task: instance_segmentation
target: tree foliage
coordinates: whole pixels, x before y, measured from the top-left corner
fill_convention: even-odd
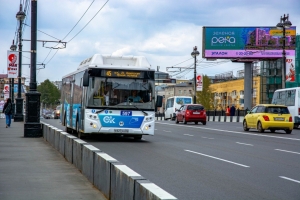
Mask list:
[[[49,105],[55,106],[59,102],[60,96],[60,92],[56,86],[51,82],[47,79],[37,87],[37,91],[41,93],[40,101],[44,104]]]
[[[206,110],[210,110],[213,109],[213,104],[212,106],[213,98],[213,94],[210,88],[211,81],[210,80],[208,77],[209,76],[204,75],[203,78],[203,87],[202,91],[199,91],[195,94],[197,94],[197,103],[199,103],[203,105]]]

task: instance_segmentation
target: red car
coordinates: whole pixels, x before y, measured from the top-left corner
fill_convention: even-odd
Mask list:
[[[204,125],[206,125],[206,121],[207,117],[206,116],[206,112],[204,108],[201,104],[186,104],[179,107],[181,108],[177,110],[175,122],[177,123],[182,122],[185,124],[188,122],[194,122],[195,124],[199,124],[197,123],[200,122]]]

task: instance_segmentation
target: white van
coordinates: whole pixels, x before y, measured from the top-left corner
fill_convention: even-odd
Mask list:
[[[165,120],[168,119],[172,119],[172,120],[176,118],[176,109],[178,109],[184,104],[192,104],[192,97],[188,96],[172,96],[174,97],[170,97],[166,100],[165,113]]]
[[[272,104],[284,105],[287,106],[292,117],[292,119],[294,123],[294,128],[298,128],[298,127],[300,124],[300,100],[299,102],[300,94],[300,87],[293,87],[295,88],[291,88],[279,89],[275,91],[272,100]]]

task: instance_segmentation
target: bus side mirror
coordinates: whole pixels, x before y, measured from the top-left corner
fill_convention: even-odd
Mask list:
[[[83,77],[83,85],[84,87],[88,87],[89,85],[89,76],[88,71],[85,71]]]
[[[162,103],[163,97],[158,95],[156,101],[156,107],[162,107]]]

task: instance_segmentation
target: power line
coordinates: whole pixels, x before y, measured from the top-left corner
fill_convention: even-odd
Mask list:
[[[76,35],[72,38],[70,38],[72,39],[67,42],[70,42],[84,29],[97,15],[103,8],[108,2],[110,0],[107,0],[104,4],[96,13],[92,18],[90,21],[89,19],[89,21]]]

